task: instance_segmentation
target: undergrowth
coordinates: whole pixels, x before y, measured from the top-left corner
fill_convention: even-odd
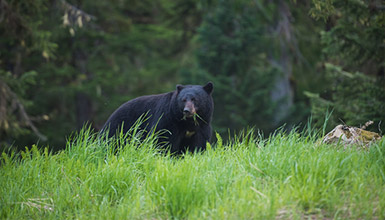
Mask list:
[[[309,129],[304,133],[293,131],[288,134],[278,131],[266,139],[252,130],[245,131],[234,137],[226,144],[218,134],[216,143],[208,146],[206,151],[197,153],[188,153],[182,156],[173,156],[156,149],[156,134],[147,134],[147,138],[141,140],[139,131],[133,130],[129,134],[107,141],[86,128],[68,140],[66,149],[56,154],[51,153],[44,149],[33,146],[20,153],[9,152],[1,154],[0,181],[0,219],[186,219],[305,219],[309,218],[326,219],[385,219],[385,143],[384,138],[365,152],[329,145],[316,144],[317,135]]]

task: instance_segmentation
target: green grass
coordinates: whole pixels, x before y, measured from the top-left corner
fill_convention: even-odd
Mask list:
[[[251,130],[236,137],[228,144],[224,144],[219,136],[216,144],[209,146],[207,151],[200,153],[189,153],[182,157],[172,157],[159,152],[155,147],[153,134],[143,142],[138,140],[139,133],[135,132],[124,140],[108,143],[102,141],[88,130],[84,130],[80,134],[68,141],[66,150],[53,155],[46,150],[40,150],[35,146],[19,155],[2,153],[0,172],[0,219],[204,219],[306,219],[310,218],[325,219],[385,219],[385,143],[384,139],[366,151],[348,150],[329,145],[316,146],[315,135],[302,135],[296,132],[286,134],[279,132],[267,139],[263,139]],[[117,153],[113,152],[121,146]]]

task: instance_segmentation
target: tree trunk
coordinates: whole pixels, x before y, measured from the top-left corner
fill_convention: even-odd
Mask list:
[[[85,83],[92,78],[92,73],[88,72],[87,69],[87,65],[86,67],[88,57],[87,56],[81,49],[75,49],[73,53],[73,63],[76,68],[79,72],[79,74],[85,74],[86,78],[83,80],[79,80],[80,82],[79,89],[76,93],[75,97],[76,119],[76,123],[77,129],[81,129],[85,123],[90,123],[92,118],[93,112],[92,100],[91,99],[86,93],[82,91],[82,85],[85,81]],[[82,39],[76,39],[78,41]]]
[[[281,70],[282,75],[277,78],[274,88],[271,94],[272,100],[278,103],[275,115],[273,120],[274,126],[279,126],[282,121],[288,116],[293,105],[293,101],[294,97],[293,90],[291,86],[290,79],[292,75],[292,70],[291,57],[288,49],[295,41],[292,28],[290,23],[290,19],[291,15],[289,6],[284,2],[286,1],[281,0],[278,5],[278,9],[279,19],[277,23],[277,27],[275,29],[274,34],[278,36],[280,44],[280,58],[277,60],[271,60],[272,65],[276,67]]]

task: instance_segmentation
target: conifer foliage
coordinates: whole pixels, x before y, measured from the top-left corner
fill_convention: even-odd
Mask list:
[[[384,5],[382,1],[325,1],[313,0],[313,7],[310,14],[315,18],[324,20],[326,24],[326,30],[321,32],[321,38],[325,57],[324,62],[324,73],[328,81],[326,91],[318,96],[312,96],[312,111],[319,124],[323,123],[323,114],[328,109],[333,111],[330,126],[334,126],[341,121],[349,125],[359,126],[364,124],[368,121],[373,120],[376,125],[369,128],[380,133],[385,131],[385,86],[385,55],[384,51],[385,47],[385,20]]]

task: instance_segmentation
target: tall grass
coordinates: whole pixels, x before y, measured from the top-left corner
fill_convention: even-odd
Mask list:
[[[301,219],[305,218],[356,219],[385,219],[385,143],[384,139],[371,147],[369,151],[345,150],[340,147],[315,144],[317,136],[310,133],[302,134],[293,130],[290,134],[278,131],[266,139],[251,130],[246,131],[235,137],[226,145],[217,134],[217,143],[200,153],[188,153],[181,157],[175,157],[157,150],[155,138],[156,134],[149,134],[145,140],[140,140],[140,132],[134,131],[115,140],[106,141],[94,134],[88,129],[84,129],[68,141],[66,149],[54,155],[43,149],[34,146],[18,155],[2,153],[0,172],[0,219],[7,219],[186,219]]]

